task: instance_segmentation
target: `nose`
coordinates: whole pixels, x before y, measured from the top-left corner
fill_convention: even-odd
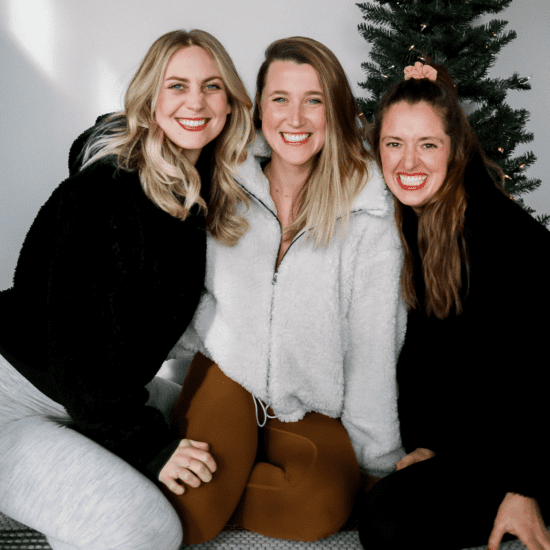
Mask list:
[[[300,102],[295,102],[290,105],[289,120],[290,124],[294,127],[299,127],[303,125],[303,118],[304,120],[303,111],[303,107]]]
[[[193,87],[188,91],[186,99],[186,106],[190,109],[197,112],[203,109],[205,101],[204,93],[203,93],[202,89]]]
[[[406,146],[403,153],[403,167],[408,171],[412,171],[418,164],[418,159],[416,150],[414,147]]]

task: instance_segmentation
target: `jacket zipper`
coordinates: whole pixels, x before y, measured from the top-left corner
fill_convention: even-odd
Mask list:
[[[273,314],[275,291],[274,287],[272,290],[272,296],[270,310],[270,318],[268,354],[267,358],[268,360],[267,370],[266,391],[267,396],[269,400],[269,384],[271,365],[271,350],[273,321]],[[279,227],[280,238],[282,238],[282,229],[279,221],[275,213],[261,200],[239,183],[239,184],[245,191],[248,195],[252,197],[270,213],[271,213],[277,222]],[[272,279],[272,286],[275,287],[276,283],[277,283],[278,271],[284,259],[293,245],[305,232],[301,231],[293,240],[285,252],[278,267],[274,271]],[[279,244],[275,260],[275,266],[276,264],[278,255],[280,250],[281,244]]]

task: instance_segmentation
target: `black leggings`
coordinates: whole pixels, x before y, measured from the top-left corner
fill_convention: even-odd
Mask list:
[[[458,471],[438,456],[390,474],[379,482],[362,500],[359,515],[359,532],[361,543],[366,549],[389,550],[406,548],[415,542],[425,550],[437,549],[458,550],[487,544],[497,512],[505,494],[480,478],[479,474],[473,475]],[[543,517],[548,524],[550,520],[550,503],[548,497],[545,502],[539,501]],[[516,538],[505,534],[503,541]]]

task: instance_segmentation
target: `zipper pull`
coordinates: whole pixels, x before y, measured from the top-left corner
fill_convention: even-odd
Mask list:
[[[272,285],[275,285],[277,281],[277,272],[275,272],[272,280]]]

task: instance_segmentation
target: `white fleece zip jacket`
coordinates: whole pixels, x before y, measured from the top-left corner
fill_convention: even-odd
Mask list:
[[[224,373],[271,407],[280,421],[299,421],[308,411],[316,411],[331,417],[340,417],[349,435],[361,467],[371,474],[382,476],[390,472],[404,454],[401,445],[397,412],[395,365],[405,334],[406,312],[400,293],[402,254],[399,238],[393,222],[393,204],[377,166],[371,165],[371,178],[356,200],[347,232],[338,231],[328,246],[317,247],[302,231],[296,236],[275,273],[275,267],[281,240],[281,229],[260,162],[270,156],[270,150],[261,133],[249,151],[247,159],[236,171],[235,178],[251,196],[250,208],[244,213],[251,227],[234,248],[225,246],[208,237],[207,248],[206,291],[190,326],[170,354],[170,358],[177,358],[179,348],[201,352],[215,361]]]

